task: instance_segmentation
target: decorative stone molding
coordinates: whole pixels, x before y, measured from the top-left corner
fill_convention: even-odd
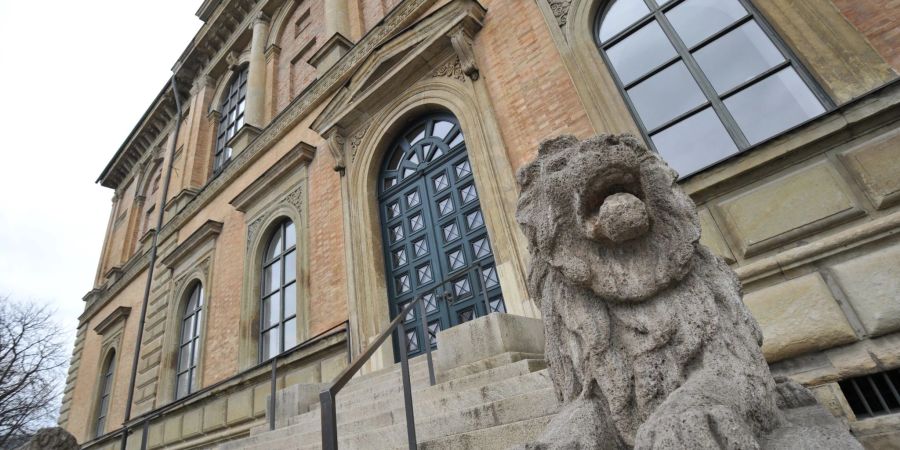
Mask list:
[[[251,207],[263,197],[271,192],[274,186],[278,184],[287,177],[296,172],[297,168],[310,162],[315,154],[316,148],[308,143],[301,141],[291,150],[283,156],[268,169],[229,202],[236,209],[241,212],[247,213]]]
[[[247,244],[248,252],[251,247],[253,242],[254,242],[262,224],[268,220],[269,215],[264,215],[259,217],[249,224],[247,228]]]
[[[450,33],[450,37],[452,45],[458,57],[459,63],[464,74],[474,81],[478,80],[479,76],[479,72],[475,60],[473,49],[473,43],[471,31],[465,27],[460,26]]]
[[[547,0],[553,13],[560,28],[566,26],[568,13],[572,2],[572,0]]]
[[[332,127],[322,135],[326,141],[325,146],[331,154],[334,160],[334,170],[341,172],[346,168],[344,153],[345,154],[344,146],[345,142],[343,131],[340,127]]]
[[[453,57],[435,68],[431,73],[431,77],[448,77],[463,82],[467,79],[464,73],[458,57]]]
[[[168,254],[161,258],[161,263],[170,268],[175,266],[193,254],[195,250],[209,241],[216,238],[221,232],[223,227],[223,223],[211,220],[208,220]]]
[[[117,308],[98,324],[94,328],[94,330],[97,334],[102,335],[106,334],[121,321],[126,320],[131,310],[131,307],[120,306]]]

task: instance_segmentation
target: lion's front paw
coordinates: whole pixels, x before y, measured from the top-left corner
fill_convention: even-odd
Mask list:
[[[739,417],[729,408],[722,406],[714,406],[703,408],[693,408],[677,413],[656,415],[652,417],[639,428],[635,441],[634,449],[759,449],[759,445],[755,437]]]

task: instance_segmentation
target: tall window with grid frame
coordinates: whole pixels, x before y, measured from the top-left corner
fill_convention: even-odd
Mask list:
[[[285,219],[274,230],[267,244],[263,258],[260,288],[260,361],[265,361],[297,345],[297,266],[296,228],[292,221]]]
[[[200,334],[200,327],[202,319],[203,300],[203,285],[199,282],[195,282],[186,301],[182,312],[180,325],[181,325],[176,375],[176,389],[175,398],[179,399],[195,391],[198,386],[197,373],[201,343]]]
[[[830,107],[830,101],[747,0],[611,0],[601,12],[596,22],[595,39],[647,141],[683,178],[745,150],[823,113]]]
[[[221,113],[217,129],[214,162],[214,173],[221,172],[232,157],[232,149],[226,145],[243,126],[246,103],[248,68],[246,66],[235,74],[229,86],[220,108]]]

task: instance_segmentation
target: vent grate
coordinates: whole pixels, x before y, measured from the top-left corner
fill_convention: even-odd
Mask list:
[[[858,419],[866,418],[895,413],[900,413],[900,369],[896,369],[878,373],[851,378],[839,381],[839,385],[852,410]]]

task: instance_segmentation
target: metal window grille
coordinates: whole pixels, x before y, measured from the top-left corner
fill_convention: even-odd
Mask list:
[[[887,371],[851,378],[839,381],[839,385],[852,410],[858,419],[861,419],[900,412],[900,368]]]

